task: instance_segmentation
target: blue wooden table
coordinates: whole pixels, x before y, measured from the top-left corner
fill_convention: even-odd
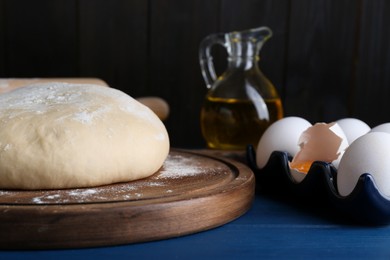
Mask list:
[[[138,258],[147,259],[265,259],[353,259],[390,259],[390,226],[370,227],[344,224],[327,217],[326,215],[316,214],[298,209],[294,206],[257,194],[252,208],[243,216],[223,226],[197,234],[160,241],[111,247],[64,250],[38,251],[0,251],[0,259],[89,259],[93,258],[118,259],[134,259]]]

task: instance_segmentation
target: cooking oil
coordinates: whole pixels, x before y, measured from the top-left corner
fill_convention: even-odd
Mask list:
[[[269,27],[259,27],[246,30],[211,34],[202,40],[199,50],[199,60],[202,74],[208,89],[205,102],[201,110],[201,130],[209,148],[225,150],[243,150],[250,144],[257,146],[260,138],[268,126],[283,116],[282,103],[275,87],[272,83],[262,72],[259,67],[260,58],[259,53],[263,45],[273,34]],[[217,75],[214,66],[213,57],[211,49],[215,45],[221,45],[225,47],[227,52],[227,68],[221,75]]]
[[[241,150],[245,149],[247,145],[251,144],[256,147],[261,136],[270,124],[283,117],[282,103],[280,98],[265,100],[262,102],[255,102],[251,100],[229,99],[211,97],[207,97],[201,111],[201,130],[209,148],[228,150]]]

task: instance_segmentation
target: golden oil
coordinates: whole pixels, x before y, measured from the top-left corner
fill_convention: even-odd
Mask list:
[[[249,143],[256,147],[262,135],[270,124],[283,117],[283,110],[280,98],[266,100],[257,104],[250,100],[228,99],[211,97],[207,97],[201,111],[201,130],[209,148],[228,150],[244,150]]]

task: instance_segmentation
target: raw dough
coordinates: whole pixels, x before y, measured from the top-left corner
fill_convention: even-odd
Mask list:
[[[0,95],[0,188],[15,189],[50,189],[88,187],[134,180],[150,176],[162,166],[169,152],[169,138],[165,126],[157,116],[148,108],[119,90],[103,86],[87,84],[73,84],[53,82],[28,86]]]

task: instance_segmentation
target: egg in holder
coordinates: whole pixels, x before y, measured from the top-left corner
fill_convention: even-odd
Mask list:
[[[342,221],[349,224],[355,223],[369,225],[383,225],[390,224],[390,198],[380,192],[371,173],[363,173],[358,179],[356,184],[351,193],[345,196],[340,195],[337,186],[337,170],[332,164],[320,161],[316,161],[312,163],[309,170],[304,178],[299,183],[292,175],[290,169],[290,165],[292,158],[287,152],[279,151],[273,151],[264,167],[258,168],[256,161],[256,152],[253,146],[249,145],[247,148],[246,155],[249,166],[255,174],[256,180],[256,188],[259,193],[265,194],[283,201],[291,202],[295,205],[306,210],[323,212],[326,211],[328,216]]]

